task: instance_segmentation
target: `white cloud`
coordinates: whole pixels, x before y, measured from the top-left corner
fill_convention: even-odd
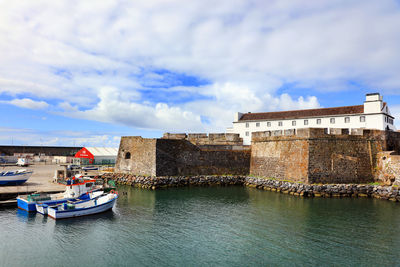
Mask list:
[[[43,131],[32,129],[28,129],[8,128],[0,127],[0,143],[5,144],[5,143],[17,145],[57,146],[89,146],[112,147],[119,147],[120,136],[109,134],[100,134],[92,132],[84,131]]]
[[[281,94],[278,89],[286,84],[293,84],[301,88],[315,88],[321,91],[360,90],[348,83],[360,83],[368,89],[378,88],[383,93],[399,95],[400,79],[398,74],[400,70],[400,10],[399,3],[394,0],[319,1],[279,0],[260,1],[256,0],[205,0],[183,1],[174,0],[130,1],[23,1],[0,2],[0,93],[17,99],[14,105],[46,108],[47,103],[57,103],[55,108],[65,115],[149,129],[202,131],[207,130],[223,130],[231,122],[234,111],[262,111],[319,107],[318,99],[307,92],[296,92],[296,99],[287,94]],[[168,88],[170,81],[163,71],[194,76],[209,83],[201,86],[174,85]],[[29,98],[43,100],[30,102]]]
[[[179,107],[171,107],[164,103],[158,103],[154,106],[129,101],[129,97],[120,92],[115,88],[109,87],[105,87],[100,90],[99,96],[100,100],[97,105],[90,109],[82,111],[73,111],[64,113],[72,117],[81,118],[125,125],[134,126],[138,128],[155,129],[162,129],[166,131],[184,131],[188,129],[194,129],[203,130],[201,124],[201,120],[199,115],[196,115],[189,111],[183,110]]]
[[[25,98],[21,99],[15,99],[8,101],[2,101],[2,103],[10,104],[18,107],[30,109],[44,109],[48,107],[50,105],[44,101],[35,101],[31,99]]]

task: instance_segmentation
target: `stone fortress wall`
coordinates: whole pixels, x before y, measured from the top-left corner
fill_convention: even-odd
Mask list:
[[[356,129],[349,133],[348,129],[332,129],[329,135],[325,129],[308,128],[294,130],[258,132],[253,133],[250,174],[254,176],[266,177],[281,180],[287,180],[309,184],[322,183],[369,183],[383,180],[385,170],[378,171],[378,165],[383,156],[382,152],[391,150],[390,154],[398,154],[400,150],[400,133],[387,131]]]
[[[293,130],[256,132],[252,136],[252,147],[244,146],[243,141],[238,134],[175,134],[167,133],[161,138],[153,139],[137,137],[122,137],[115,172],[136,175],[153,176],[218,175],[249,175],[253,177],[269,178],[283,181],[300,182],[306,184],[334,184],[383,182],[388,185],[395,183],[400,184],[400,150],[400,132],[359,129],[355,129],[350,132],[346,129],[331,129],[328,135],[326,129],[316,128],[306,128]]]
[[[121,173],[128,173],[137,175],[158,176],[201,175],[221,175],[228,174],[235,175],[242,174],[244,175],[249,173],[250,163],[250,147],[242,145],[243,141],[238,134],[175,134],[166,133],[162,138],[122,137],[121,140],[115,171]]]

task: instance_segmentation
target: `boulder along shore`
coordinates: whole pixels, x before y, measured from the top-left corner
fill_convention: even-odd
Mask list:
[[[161,177],[133,175],[127,174],[112,173],[101,175],[105,181],[114,180],[116,184],[125,185],[154,190],[164,188],[172,187],[195,186],[216,186],[239,185],[251,187],[259,189],[277,192],[303,197],[321,197],[330,198],[353,197],[367,197],[388,200],[395,202],[400,202],[400,191],[398,186],[386,186],[367,184],[305,184],[288,181],[284,181],[265,178],[260,178],[245,176],[239,176],[221,175],[217,176],[211,175],[181,176],[165,176]]]

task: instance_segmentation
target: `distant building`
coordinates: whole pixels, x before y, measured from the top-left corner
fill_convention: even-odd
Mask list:
[[[379,93],[366,94],[366,99],[363,105],[313,109],[285,111],[277,112],[250,113],[236,113],[233,122],[233,127],[227,129],[227,133],[238,133],[243,139],[245,145],[251,144],[251,140],[252,132],[282,130],[304,128],[328,128],[338,128],[357,129],[396,130],[394,123],[394,118],[391,114],[387,104]]]
[[[84,147],[75,154],[75,158],[79,158],[80,159],[80,163],[84,165],[90,164],[94,164],[98,165],[103,164],[115,164],[117,158],[118,152],[118,148],[106,147]]]

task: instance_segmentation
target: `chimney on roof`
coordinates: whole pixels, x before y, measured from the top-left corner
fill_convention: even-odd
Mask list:
[[[383,100],[382,96],[378,93],[368,93],[370,94],[366,94],[366,99],[364,103],[364,113],[368,114],[373,113],[381,113],[382,107],[383,109],[383,104],[382,100]]]
[[[237,112],[236,112],[234,116],[234,122],[238,122],[241,118],[243,115],[243,113]]]
[[[366,101],[382,101],[382,95],[381,97],[379,93],[368,93],[370,94],[366,94]]]

